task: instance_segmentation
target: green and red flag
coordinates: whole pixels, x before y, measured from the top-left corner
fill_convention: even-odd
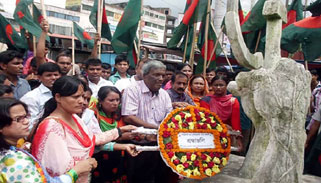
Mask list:
[[[33,18],[34,22],[36,22],[39,26],[40,28],[40,25],[44,18],[41,12],[35,5],[34,3],[33,6]]]
[[[33,0],[19,0],[21,1],[16,1],[17,4],[14,13],[14,18],[18,23],[20,25],[27,30],[32,34],[38,38],[40,37],[42,30],[38,23],[36,23],[33,19],[29,10],[28,6],[33,3]]]
[[[141,0],[129,0],[128,4],[127,5],[117,26],[111,41],[111,44],[115,52],[119,54],[119,53],[128,52],[132,52],[132,51],[134,47],[134,40],[135,40],[138,27],[138,25],[141,15]],[[131,66],[134,66],[136,63],[129,62]]]
[[[104,38],[105,38],[110,41],[112,40],[112,36],[109,25],[108,20],[106,14],[105,4],[105,0],[102,1],[103,11],[102,18],[101,33],[101,37]],[[90,14],[89,19],[90,22],[96,29],[97,30],[98,5],[98,0],[95,0],[94,3],[93,7]]]
[[[73,22],[74,34],[78,39],[78,40],[84,44],[87,44],[89,48],[93,48],[94,44],[94,41],[88,33],[89,32],[84,31],[84,29],[83,29],[75,22]]]
[[[204,14],[206,14],[208,1],[206,0],[187,0],[185,8],[185,11],[184,16],[179,26],[174,29],[173,36],[169,41],[166,46],[171,49],[175,49],[183,37],[187,32],[188,27],[190,27],[196,22],[200,22]]]
[[[281,43],[281,48],[284,50],[288,51],[290,53],[294,53],[300,48],[300,44],[302,44],[302,49],[304,56],[305,60],[309,61],[313,61],[321,56],[321,51],[320,47],[321,41],[321,14],[320,16],[310,17],[304,19],[300,21],[294,23],[283,29]]]
[[[27,44],[17,32],[15,29],[1,13],[0,16],[0,42],[7,44],[8,48],[11,49],[15,49],[21,51],[28,49],[28,48]]]
[[[247,33],[263,29],[264,28],[266,24],[266,20],[262,13],[263,8],[266,0],[259,0],[254,6],[251,10],[247,15],[241,24],[241,28],[243,33]]]
[[[293,23],[303,19],[303,8],[301,0],[293,0],[293,1],[290,6],[289,6],[287,10],[288,10],[287,15],[287,23],[285,24],[283,24],[282,29],[283,29]]]
[[[241,5],[241,1],[239,0],[238,12],[240,23],[241,26],[244,21],[244,13]],[[223,32],[225,35],[226,33],[225,18],[224,16],[221,26],[222,28],[224,25]]]
[[[209,68],[215,67],[215,60],[216,58],[221,52],[222,51],[220,46],[219,43],[217,45],[214,51],[214,48],[217,41],[217,38],[215,33],[213,24],[210,23],[208,27],[208,36],[207,49],[208,47],[207,56],[207,62],[211,62]],[[203,20],[200,26],[200,30],[198,40],[198,46],[201,51],[201,57],[198,61],[198,63],[196,69],[196,73],[198,74],[203,72],[203,69],[205,57],[205,30],[206,18],[206,14],[203,18]],[[213,51],[213,55],[211,58],[212,53]],[[211,17],[212,16],[208,17],[211,18]]]

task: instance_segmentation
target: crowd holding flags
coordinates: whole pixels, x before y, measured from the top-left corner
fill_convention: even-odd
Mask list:
[[[207,5],[213,2],[206,0],[187,0],[186,3],[184,16],[178,27],[174,30],[173,37],[168,41],[167,46],[170,49],[180,49],[185,52],[183,61],[188,60],[193,60],[195,50],[193,46],[197,46],[201,53],[198,62],[196,70],[200,74],[204,69],[204,60],[206,67],[215,67],[215,59],[222,51],[220,41],[221,32],[218,36],[211,21],[206,26],[206,18],[209,13],[209,19],[211,19],[210,12],[207,12]],[[118,24],[113,36],[111,32],[106,14],[105,5],[105,0],[95,0],[89,17],[89,21],[97,30],[101,27],[100,36],[110,41],[113,48],[116,53],[122,53],[126,52],[131,61],[130,65],[134,66],[139,59],[140,35],[136,36],[140,25],[142,10],[142,0],[129,0],[129,1]],[[290,6],[288,6],[288,22],[283,25],[282,48],[288,52],[293,53],[302,48],[303,53],[306,60],[311,61],[319,57],[321,54],[319,50],[316,46],[321,41],[320,32],[321,28],[320,21],[320,14],[316,13],[311,17],[301,20],[303,17],[303,8],[301,0],[293,0]],[[22,33],[25,29],[34,36],[39,37],[41,33],[40,23],[44,18],[38,8],[33,4],[33,0],[17,0],[14,14],[14,18],[23,29],[20,36],[13,28],[7,20],[1,15],[0,19],[2,27],[0,31],[1,35],[0,41],[15,49],[22,50],[27,49],[26,42]],[[263,7],[266,0],[259,0],[245,18],[241,6],[241,0],[239,0],[239,15],[241,27],[246,44],[251,52],[259,51],[264,52],[264,38],[265,34],[266,20],[262,14]],[[83,44],[87,44],[89,48],[93,48],[93,39],[78,24],[74,22],[74,34]],[[318,0],[306,9],[318,13],[318,6],[321,0]],[[196,28],[197,22],[201,22],[198,29]],[[102,25],[97,25],[100,17]],[[30,13],[29,6],[32,5],[32,13]],[[198,36],[196,45],[196,34]],[[224,31],[224,21],[222,27]],[[207,53],[205,62],[205,52]],[[205,38],[206,31],[208,32]]]

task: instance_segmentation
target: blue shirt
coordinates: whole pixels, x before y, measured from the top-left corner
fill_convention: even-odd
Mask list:
[[[17,99],[19,99],[28,92],[32,90],[31,89],[29,83],[28,84],[27,80],[20,78],[18,78],[18,81],[16,87],[12,82],[11,84],[12,90],[13,88],[14,97]]]

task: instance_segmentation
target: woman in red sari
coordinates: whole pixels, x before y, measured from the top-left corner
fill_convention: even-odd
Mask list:
[[[232,94],[227,95],[227,89],[228,79],[224,76],[216,76],[212,79],[211,86],[212,86],[214,91],[214,95],[207,96],[202,98],[200,102],[200,107],[203,107],[208,109],[218,115],[218,116],[222,121],[223,123],[227,125],[229,129],[232,129],[236,131],[241,131],[240,118],[240,105],[238,101],[235,97],[232,96]],[[242,150],[243,145],[242,147],[241,137],[237,137],[237,141],[239,149],[240,150]]]

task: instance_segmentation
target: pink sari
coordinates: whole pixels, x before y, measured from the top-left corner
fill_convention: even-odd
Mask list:
[[[118,133],[117,129],[112,130],[98,134],[94,135],[90,129],[88,129],[81,119],[77,115],[73,115],[73,118],[76,123],[78,127],[80,132],[78,133],[74,130],[65,122],[57,118],[53,117],[49,117],[42,121],[37,130],[33,140],[32,147],[32,153],[46,169],[51,176],[57,176],[65,173],[74,167],[77,162],[87,159],[92,156],[94,149],[95,145],[102,145],[118,138]],[[77,183],[85,183],[89,182],[89,174],[83,174],[78,177]]]

